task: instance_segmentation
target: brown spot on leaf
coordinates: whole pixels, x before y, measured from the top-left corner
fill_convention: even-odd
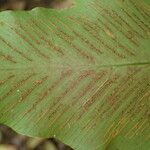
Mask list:
[[[114,39],[115,37],[113,33],[111,33],[113,32],[108,29],[105,29],[105,33],[110,37]]]
[[[42,82],[42,80],[36,80],[35,83],[37,84],[41,84]]]
[[[3,84],[5,82],[2,80],[0,80],[0,84]]]

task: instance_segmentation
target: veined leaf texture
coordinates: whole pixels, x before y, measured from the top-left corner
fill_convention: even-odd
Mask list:
[[[60,10],[56,10],[40,8],[36,8],[31,11],[10,11],[0,12],[0,123],[8,125],[18,132],[29,136],[48,137],[55,137],[77,150],[148,150],[150,147],[150,62],[150,4],[148,0],[74,0],[74,4],[71,8]]]

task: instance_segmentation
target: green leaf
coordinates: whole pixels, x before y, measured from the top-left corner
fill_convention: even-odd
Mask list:
[[[150,8],[149,1],[133,0],[75,0],[74,6],[70,8],[62,10],[54,10],[41,8],[37,8],[27,12],[19,11],[6,11],[0,13],[0,123],[8,125],[18,132],[29,136],[48,137],[55,137],[78,150],[117,150],[148,150],[150,146],[149,138],[150,128],[150,100],[150,17]]]

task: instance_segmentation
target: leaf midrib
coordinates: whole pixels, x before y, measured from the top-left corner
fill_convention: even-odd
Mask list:
[[[45,68],[46,67],[45,66],[45,65],[38,66],[38,68],[34,66],[33,67],[29,66],[31,67],[27,67],[26,65],[20,65],[20,67],[12,67],[14,68],[10,67],[11,68],[7,67],[9,68],[3,67],[5,68],[0,68],[0,70],[35,70],[33,71],[38,70],[42,70],[44,68],[46,69],[44,69],[45,70],[54,68],[52,69],[56,69],[57,67],[57,69],[72,68],[78,69],[79,67],[79,69],[83,68],[83,69],[98,68],[105,68],[116,67],[114,68],[118,67],[116,68],[120,67],[135,66],[139,66],[150,65],[150,62],[137,62],[133,63],[125,63],[119,64],[103,65],[78,65],[80,66],[67,65],[69,66],[65,65],[60,66],[58,65],[50,65],[47,67]],[[49,72],[48,70],[47,72]]]

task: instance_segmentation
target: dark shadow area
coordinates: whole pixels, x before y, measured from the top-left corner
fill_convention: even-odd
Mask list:
[[[36,7],[54,8],[59,9],[67,8],[72,6],[73,5],[72,0],[0,0],[0,11],[7,10],[30,10]]]
[[[15,132],[10,128],[3,125],[0,125],[0,150],[32,150],[73,150],[73,149],[54,138],[46,139],[36,138],[32,138],[18,134]]]

